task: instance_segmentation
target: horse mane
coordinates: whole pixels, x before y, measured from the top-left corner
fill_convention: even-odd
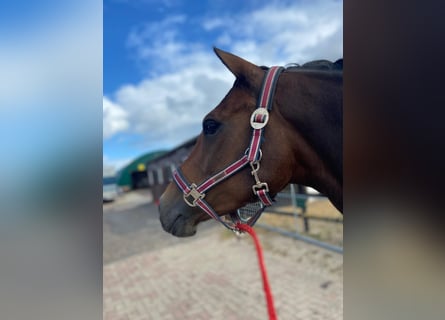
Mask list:
[[[303,70],[318,70],[325,71],[334,70],[338,70],[342,71],[343,69],[343,58],[341,58],[333,62],[326,60],[316,60],[305,63],[302,65],[300,65],[296,63],[291,63],[286,65],[285,67],[287,71],[293,72]],[[261,66],[261,69],[266,70],[270,69],[268,68],[270,67],[262,66]]]

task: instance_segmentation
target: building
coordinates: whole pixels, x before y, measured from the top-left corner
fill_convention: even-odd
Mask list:
[[[148,188],[148,178],[147,174],[146,165],[148,163],[153,159],[163,155],[167,151],[157,151],[149,153],[143,155],[134,160],[129,164],[117,172],[117,184],[125,191],[133,189],[144,188]]]
[[[169,183],[172,181],[172,171],[182,163],[187,158],[197,141],[197,137],[194,137],[170,151],[151,159],[145,163],[146,169],[148,187],[151,188],[154,200],[157,204],[160,197]]]

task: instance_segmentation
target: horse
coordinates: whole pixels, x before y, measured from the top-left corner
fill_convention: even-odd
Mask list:
[[[174,180],[168,185],[159,202],[160,222],[165,231],[179,237],[193,236],[200,222],[213,218],[217,219],[230,229],[235,229],[233,224],[225,223],[223,217],[231,216],[237,209],[259,200],[266,205],[270,205],[275,195],[290,183],[313,187],[326,196],[337,209],[342,213],[342,142],[343,58],[334,62],[318,60],[301,65],[294,65],[287,68],[258,66],[235,55],[214,47],[215,54],[236,78],[232,87],[219,104],[203,118],[201,132],[189,156],[173,174]],[[266,106],[258,106],[260,99],[269,99]],[[270,86],[264,94],[265,86]]]

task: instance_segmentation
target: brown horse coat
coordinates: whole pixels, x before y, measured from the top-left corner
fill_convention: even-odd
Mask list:
[[[310,186],[325,194],[338,209],[342,209],[342,59],[334,63],[323,61],[317,61],[306,64],[301,67],[287,69],[279,78],[269,122],[266,127],[262,147],[263,156],[259,173],[261,181],[267,181],[272,197],[290,183],[295,183]],[[189,157],[181,166],[182,171],[189,182],[200,183],[242,156],[248,146],[251,134],[250,117],[255,108],[265,70],[239,57],[215,48],[216,54],[236,78],[234,85],[219,105],[204,118],[203,131]],[[183,200],[182,192],[171,182],[160,199],[160,220],[164,229],[177,236],[189,236],[195,234],[197,223],[210,218],[198,208],[188,207]],[[250,173],[250,168],[246,168],[208,191],[205,198],[219,215],[226,215],[250,202],[257,201],[252,191],[253,178]]]

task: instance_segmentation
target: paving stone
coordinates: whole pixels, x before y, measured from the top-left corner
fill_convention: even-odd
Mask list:
[[[252,320],[267,319],[268,315],[255,249],[252,240],[247,236],[238,238],[228,233],[220,226],[216,224],[193,237],[182,240],[167,234],[153,224],[158,223],[157,212],[148,211],[147,215],[156,215],[156,218],[148,218],[149,224],[147,228],[150,232],[146,239],[163,243],[144,243],[143,230],[137,229],[134,233],[128,232],[125,241],[108,241],[109,247],[104,247],[104,251],[120,246],[119,251],[122,255],[109,254],[109,259],[103,270],[103,320],[139,319],[168,320],[196,320],[203,319],[226,320],[235,319]],[[259,232],[260,241],[264,244],[264,256],[279,320],[310,319],[337,320],[343,318],[343,256],[299,241],[268,232]],[[130,245],[136,240],[129,238],[135,234],[141,250],[129,248],[127,253],[122,245]],[[104,228],[104,232],[110,232],[111,228]]]

